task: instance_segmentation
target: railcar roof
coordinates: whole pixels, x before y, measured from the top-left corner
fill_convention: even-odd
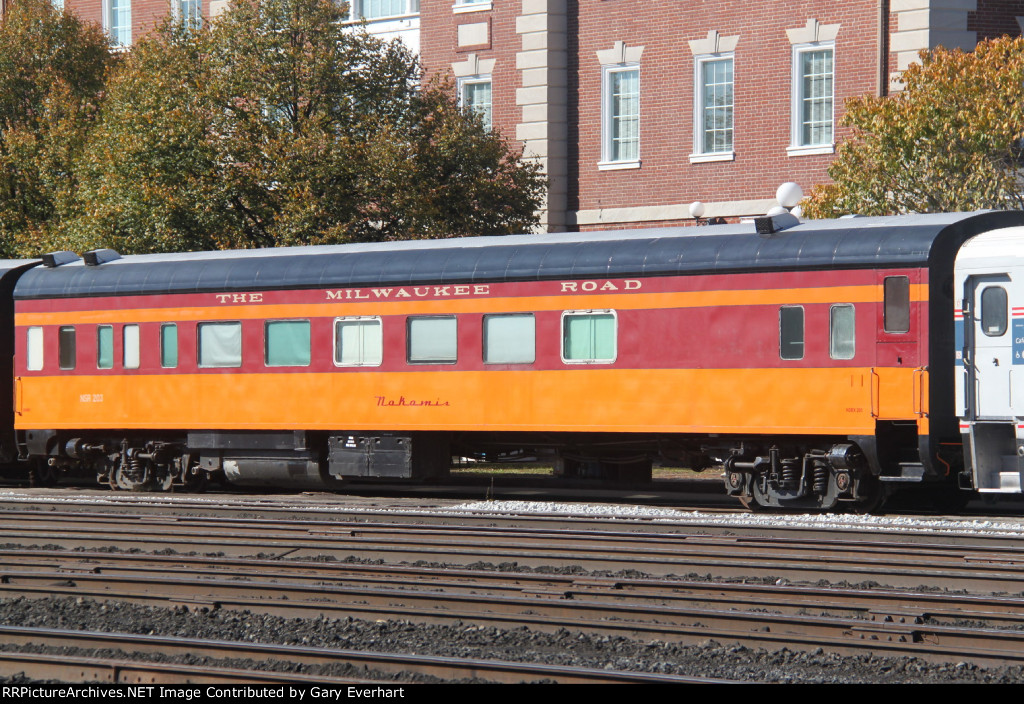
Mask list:
[[[440,284],[716,273],[928,265],[937,249],[957,248],[967,237],[997,228],[1024,224],[1024,212],[1001,211],[808,221],[769,236],[756,235],[753,224],[645,229],[320,246],[128,256],[91,267],[79,261],[51,268],[39,266],[24,273],[15,288],[16,299],[391,285]]]

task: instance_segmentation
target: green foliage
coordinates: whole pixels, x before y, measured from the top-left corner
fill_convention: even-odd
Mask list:
[[[922,54],[922,63],[911,66],[903,75],[905,90],[890,97],[865,97],[848,100],[844,122],[853,128],[851,137],[840,146],[838,157],[828,169],[833,183],[814,187],[804,207],[805,216],[821,218],[853,213],[876,215],[915,212],[969,211],[982,208],[1000,209],[1024,208],[1024,183],[1021,179],[1024,138],[1024,38],[1003,38],[981,43],[974,52],[939,50]]]
[[[139,41],[111,82],[100,122],[80,161],[77,212],[52,234],[77,250],[107,245],[123,252],[137,252],[291,245],[520,232],[534,226],[544,184],[535,166],[521,163],[501,136],[486,132],[479,121],[456,108],[449,85],[417,86],[418,63],[400,43],[383,43],[360,28],[345,27],[340,5],[330,0],[237,0],[228,11],[198,30],[168,22]]]
[[[106,37],[98,27],[85,25],[72,15],[55,11],[47,0],[20,0],[10,5],[0,27],[0,256],[10,257],[25,251],[35,253],[49,228],[59,219],[64,203],[71,198],[75,188],[73,162],[82,147],[96,113],[106,71],[113,61]]]

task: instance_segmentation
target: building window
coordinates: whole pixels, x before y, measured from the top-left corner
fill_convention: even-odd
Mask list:
[[[109,369],[113,368],[114,353],[114,340],[113,327],[108,325],[102,325],[97,327],[97,369]]]
[[[33,326],[28,328],[27,333],[27,369],[31,371],[43,370],[44,360],[44,339],[42,327]]]
[[[219,322],[217,323],[199,323],[198,328],[198,363],[200,367],[240,367],[242,362],[242,327],[240,322]]]
[[[132,33],[131,0],[105,0],[105,23],[109,34],[117,46],[124,47],[130,46],[132,41]]]
[[[833,115],[834,49],[830,46],[817,44],[793,47],[793,129],[791,150],[805,150],[804,153],[831,153],[833,149],[834,120]]]
[[[58,354],[59,368],[63,370],[74,370],[76,363],[76,332],[73,326],[60,327],[58,333]]]
[[[534,362],[536,357],[535,346],[536,331],[535,316],[531,314],[511,314],[507,315],[485,315],[483,321],[483,361],[487,364],[529,364]]]
[[[164,368],[176,368],[178,365],[178,345],[177,324],[162,324],[160,331],[160,344],[161,366]]]
[[[197,29],[201,28],[202,24],[202,15],[201,0],[176,0],[177,18],[186,26],[190,28]]]
[[[610,363],[615,361],[617,354],[617,329],[615,313],[611,311],[568,311],[563,313],[562,326],[563,343],[562,348],[562,360],[567,363]]]
[[[454,316],[432,316],[428,317],[408,317],[408,362],[415,364],[454,364],[457,360],[457,322]]]
[[[639,67],[635,66],[608,66],[603,69],[602,150],[602,166],[614,168],[627,168],[639,166],[639,102],[640,98]]]
[[[696,107],[695,124],[697,128],[695,149],[696,155],[711,155],[733,157],[733,141],[734,87],[733,70],[734,62],[732,56],[698,57],[696,64],[696,83],[697,91],[695,103]]]
[[[780,343],[780,358],[784,360],[801,360],[804,356],[804,337],[805,333],[804,316],[804,309],[800,306],[781,306],[779,313]]]
[[[352,5],[352,20],[360,19],[373,20],[419,13],[419,0],[353,0]]]
[[[831,306],[830,313],[830,355],[832,359],[845,360],[855,358],[855,307],[850,304],[840,304]]]
[[[465,111],[477,114],[481,119],[485,128],[490,131],[492,123],[492,84],[489,76],[477,76],[469,78],[462,78],[458,80],[459,100],[460,104]]]
[[[335,320],[335,340],[334,363],[338,366],[381,366],[383,357],[383,346],[382,323],[381,318],[341,318]]]
[[[310,366],[311,356],[310,322],[306,320],[287,320],[285,321],[269,321],[265,323],[265,366]]]

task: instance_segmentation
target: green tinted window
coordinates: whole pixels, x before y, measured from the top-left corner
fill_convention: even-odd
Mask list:
[[[104,369],[109,369],[113,367],[114,349],[114,339],[112,326],[105,326],[98,326],[97,335],[97,368]]]
[[[306,320],[268,321],[265,326],[265,362],[267,366],[309,366],[311,358],[310,329],[310,322]]]
[[[176,368],[178,365],[178,341],[177,328],[176,324],[165,324],[161,326],[160,337],[161,366],[165,368]]]
[[[609,311],[600,313],[578,313],[566,314],[563,319],[563,360],[573,362],[613,362],[616,357],[616,324],[615,315]]]

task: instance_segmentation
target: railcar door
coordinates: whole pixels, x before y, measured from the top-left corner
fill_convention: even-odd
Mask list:
[[[1014,363],[1013,348],[1014,333],[1012,329],[1009,302],[1009,275],[972,276],[968,280],[970,307],[965,313],[965,329],[969,335],[966,346],[965,366],[968,374],[969,406],[968,412],[971,420],[1011,420],[1014,416],[1012,398],[1012,372]]]

